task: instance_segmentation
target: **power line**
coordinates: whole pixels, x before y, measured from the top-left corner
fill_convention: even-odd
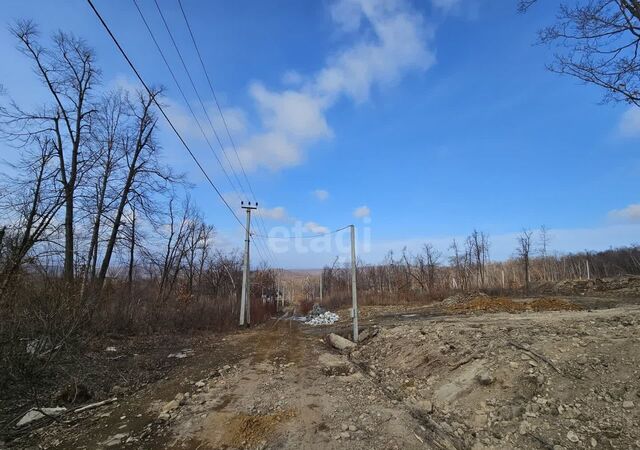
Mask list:
[[[254,236],[258,236],[267,239],[280,239],[285,240],[304,239],[308,239],[320,237],[335,234],[348,228],[353,225],[348,225],[341,228],[326,232],[312,235],[300,236],[293,236],[283,237],[263,235],[259,235],[251,234]]]
[[[241,199],[241,196],[224,166],[220,160],[207,136],[190,103],[167,58],[141,9],[136,0],[132,0],[153,42],[169,72],[189,111],[207,144],[235,194]],[[183,66],[192,83],[192,87],[199,99],[200,97],[183,60]],[[182,57],[178,49],[171,33],[168,28],[167,30],[181,59]],[[259,255],[263,260],[267,260],[260,249],[257,249]],[[164,22],[166,27],[168,26],[160,9],[159,12]],[[207,113],[201,100],[200,100],[201,106]],[[217,135],[213,126],[212,129],[217,139]],[[239,190],[243,191],[241,185]],[[156,5],[159,9],[159,6],[156,1]],[[237,175],[234,174],[237,180]],[[211,122],[209,118],[210,126]],[[219,137],[218,142],[220,143]]]
[[[224,165],[216,153],[193,109],[183,90],[181,85],[151,28],[136,0],[132,0],[150,36],[162,58],[170,74],[201,133],[234,192],[240,198],[240,194],[235,186]],[[208,114],[188,68],[166,20],[156,0],[155,4],[167,32],[177,53],[197,98],[222,151],[237,182],[240,190],[245,195],[242,186],[231,164],[213,124]],[[271,260],[271,265],[275,266],[267,244],[263,243],[263,249],[256,245],[257,252],[260,258],[265,261]]]
[[[151,28],[136,0],[132,0],[149,34],[172,78],[185,103],[207,144],[223,172],[232,189],[239,198],[240,194],[236,188],[231,178],[220,160],[206,134],[183,90],[175,74]],[[258,255],[264,260],[267,260],[263,254],[262,249],[257,248]]]
[[[220,138],[214,127],[211,119],[208,113],[193,79],[180,50],[175,40],[168,23],[157,1],[158,0],[154,0],[155,5],[174,48],[179,58],[183,68],[188,78],[194,92],[199,102],[203,112],[226,160],[237,182],[240,186],[240,190],[242,191],[242,187],[239,182],[237,175],[233,169]]]
[[[200,63],[218,111],[220,115],[230,142],[235,153],[236,159],[244,177],[244,179],[249,190],[253,197],[253,200],[257,202],[257,198],[245,170],[239,155],[237,148],[230,131],[225,117],[212,84],[211,79],[205,65],[198,45],[194,34],[182,4],[181,0],[178,1],[179,6]],[[267,233],[264,221],[260,215],[257,215],[258,225],[262,230],[261,231],[266,235]],[[266,242],[265,242],[268,252],[273,255],[273,253]],[[236,175],[236,179],[241,186],[242,190],[242,185]],[[229,162],[228,157],[226,162]]]
[[[235,193],[240,197],[240,195],[237,191],[232,181],[218,157],[195,113],[167,59],[152,30],[136,0],[132,0],[155,46],[164,62],[176,86],[193,118],[216,160],[221,167],[225,176]]]
[[[209,86],[211,93],[223,122],[226,132],[233,149],[247,185],[255,201],[256,197],[241,160],[239,156],[235,142],[232,137],[226,120],[214,89],[208,72],[204,63],[203,59],[193,32],[183,7],[181,0],[177,0],[190,35],[192,42],[194,46],[202,68]]]
[[[215,191],[220,199],[229,210],[237,222],[244,228],[246,228],[239,218],[236,213],[223,196],[221,192],[211,179],[186,142],[172,122],[150,89],[145,82],[140,74],[107,24],[96,8],[91,0],[86,0],[99,20],[138,79],[152,99],[155,104],[178,138],[209,183]]]
[[[178,54],[179,58],[200,103],[201,107],[218,142],[225,158],[234,177],[241,190],[246,195],[239,177],[234,169],[223,144],[208,113],[189,70],[171,31],[167,21],[162,12],[157,0],[153,0],[156,6],[175,49]],[[198,46],[194,35],[183,8],[181,4],[179,4],[182,13],[199,60],[204,72],[215,103],[234,151],[236,157],[254,201],[257,202],[257,198],[249,181],[239,156],[225,117],[216,95],[210,78],[205,66]],[[256,224],[263,234],[267,234],[263,218],[258,214]],[[266,242],[262,242],[263,247],[273,262],[274,257],[273,253]]]

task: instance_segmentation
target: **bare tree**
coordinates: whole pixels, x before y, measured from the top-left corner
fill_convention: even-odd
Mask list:
[[[50,136],[59,168],[58,178],[64,192],[64,278],[68,283],[74,280],[74,250],[75,200],[80,183],[93,162],[87,143],[92,117],[95,111],[91,102],[92,92],[98,81],[99,72],[95,65],[94,51],[82,40],[70,34],[59,32],[53,36],[51,49],[39,44],[37,30],[33,22],[25,21],[18,23],[9,30],[19,40],[19,50],[33,62],[37,74],[52,98],[52,104],[44,107],[40,112],[26,112],[15,104],[0,110],[4,126],[4,134],[27,145],[37,134]]]
[[[126,102],[123,92],[117,91],[105,95],[100,105],[93,130],[98,155],[94,173],[93,191],[88,196],[90,204],[87,208],[93,217],[92,221],[91,234],[87,259],[87,265],[84,276],[84,283],[89,277],[93,280],[96,276],[100,231],[102,231],[103,222],[112,206],[117,200],[120,193],[112,185],[124,154],[122,147],[123,131]]]
[[[542,30],[539,34],[539,42],[550,45],[554,44],[558,50],[555,55],[555,62],[548,66],[550,70],[575,77],[587,83],[594,84],[605,89],[605,100],[623,101],[640,106],[640,3],[636,0],[585,0],[560,4],[556,23]],[[534,0],[521,0],[519,5],[520,11],[525,11],[538,1]]]
[[[157,147],[154,141],[154,132],[157,120],[151,108],[159,91],[154,91],[149,95],[138,93],[138,105],[130,104],[131,113],[135,120],[131,134],[124,137],[124,157],[126,164],[126,172],[124,184],[119,193],[119,202],[114,216],[110,235],[105,248],[105,253],[98,276],[98,289],[102,288],[108,270],[119,233],[124,211],[138,177],[145,172],[150,172],[159,176],[159,170],[155,164],[154,152]]]
[[[547,263],[548,249],[551,238],[549,235],[547,227],[544,225],[542,225],[539,230],[539,245],[538,252],[541,258],[542,262],[542,266],[543,280],[547,281],[547,274],[548,270],[547,267]]]
[[[528,293],[529,291],[530,277],[530,259],[532,247],[533,231],[523,229],[517,239],[518,245],[516,252],[522,263],[524,272],[524,278],[525,292]]]
[[[467,286],[467,275],[466,253],[462,253],[455,238],[454,238],[449,248],[453,252],[449,259],[450,264],[453,270],[454,276],[453,278],[454,282],[454,288],[458,287],[464,291]]]
[[[426,264],[426,283],[430,294],[434,293],[436,286],[436,281],[437,271],[440,264],[440,259],[442,255],[432,244],[425,244],[423,248],[425,256]]]
[[[488,235],[483,232],[479,232],[474,229],[472,233],[467,238],[466,243],[470,261],[473,261],[477,275],[477,283],[478,287],[485,287],[486,271],[486,266],[489,256],[489,242]]]
[[[23,150],[21,163],[14,165],[12,169],[23,175],[16,177],[6,176],[0,208],[4,217],[15,219],[10,231],[10,238],[6,232],[6,224],[2,231],[3,238],[0,246],[5,253],[0,260],[2,264],[0,275],[0,296],[4,293],[12,277],[20,268],[27,254],[40,242],[47,239],[55,231],[50,225],[64,202],[62,193],[57,189],[56,182],[59,171],[56,165],[51,163],[55,158],[55,151],[52,143],[48,138],[39,136],[34,139],[37,146],[34,151]]]

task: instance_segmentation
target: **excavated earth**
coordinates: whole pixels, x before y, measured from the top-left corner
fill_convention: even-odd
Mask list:
[[[411,309],[406,307],[362,308],[362,330],[374,335],[346,354],[328,347],[323,335],[335,331],[348,338],[349,324],[345,319],[327,327],[310,327],[283,319],[198,346],[160,381],[119,393],[117,402],[77,414],[68,414],[6,442],[11,448],[252,449],[336,449],[340,448],[437,449],[571,449],[575,448],[640,449],[640,301],[569,297],[515,306],[508,300],[482,299],[468,305],[436,305]]]

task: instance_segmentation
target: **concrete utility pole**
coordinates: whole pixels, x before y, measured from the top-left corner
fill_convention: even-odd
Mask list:
[[[250,232],[251,210],[257,209],[258,204],[256,203],[253,207],[249,201],[248,205],[244,205],[244,202],[241,202],[241,207],[246,210],[246,224],[245,251],[244,256],[243,279],[240,308],[240,316],[239,325],[244,327],[246,318],[246,324],[250,326]]]
[[[590,261],[586,260],[586,268],[587,280],[590,280],[590,271],[589,262]]]
[[[353,341],[357,343],[358,341],[358,313],[357,294],[356,271],[356,260],[355,237],[355,226],[350,224],[351,232],[351,260],[352,282],[352,308],[353,330]]]

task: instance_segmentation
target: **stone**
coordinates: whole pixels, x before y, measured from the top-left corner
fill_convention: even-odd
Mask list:
[[[118,434],[111,436],[105,441],[101,444],[107,447],[112,447],[121,444],[123,439],[129,436],[128,435],[127,433],[119,433]]]
[[[352,367],[348,360],[344,356],[340,355],[336,355],[329,353],[323,353],[318,357],[318,361],[321,367],[324,374],[329,376],[334,375],[347,375],[353,371]]]
[[[194,384],[196,388],[202,388],[206,385],[204,381],[200,380],[201,381],[198,381]]]
[[[348,431],[355,432],[357,431],[357,427],[354,425],[349,425],[348,427]]]
[[[417,402],[416,407],[421,410],[427,413],[431,414],[433,411],[433,405],[432,401],[428,400],[424,400]]]
[[[519,426],[519,434],[522,435],[526,435],[529,430],[529,425],[527,421],[522,421]]]
[[[625,409],[631,409],[635,406],[634,405],[633,401],[623,401],[622,407]]]
[[[572,431],[568,431],[566,436],[568,440],[572,442],[572,443],[576,443],[580,440],[576,433]]]
[[[49,416],[55,417],[60,415],[68,410],[64,407],[55,407],[51,408],[47,408],[31,409],[20,419],[16,425],[18,428],[43,418]]]
[[[338,335],[334,333],[332,333],[327,336],[328,343],[335,348],[342,351],[357,347],[355,343]]]
[[[163,413],[167,413],[179,408],[180,404],[179,401],[174,399],[174,400],[168,402],[162,407],[161,412]]]
[[[475,377],[479,384],[487,386],[492,384],[495,381],[493,376],[488,372],[487,371],[483,371],[478,373]]]

